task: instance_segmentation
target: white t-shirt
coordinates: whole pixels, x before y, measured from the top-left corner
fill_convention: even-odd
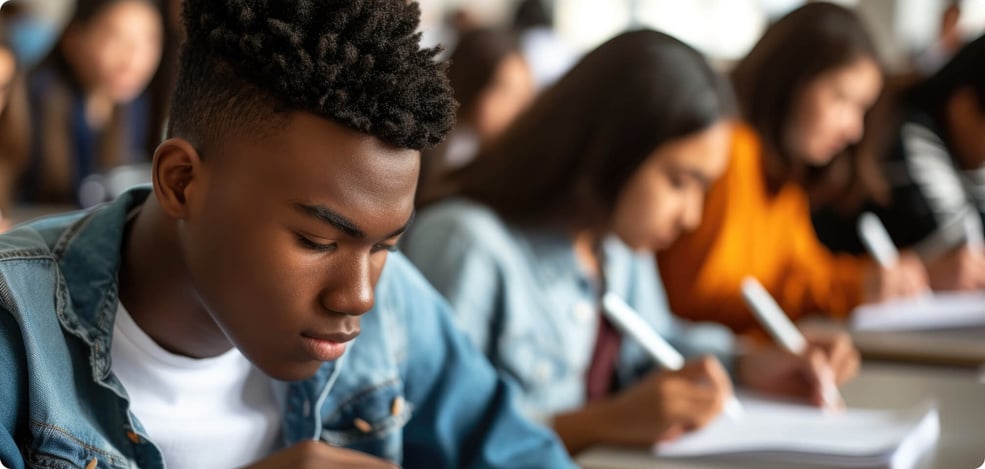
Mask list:
[[[159,447],[168,469],[240,467],[261,459],[278,449],[283,405],[276,382],[259,371],[235,348],[215,358],[195,359],[173,354],[163,349],[141,330],[121,304],[118,308],[111,351],[113,371],[125,388],[129,397],[131,411],[143,425],[152,441]]]

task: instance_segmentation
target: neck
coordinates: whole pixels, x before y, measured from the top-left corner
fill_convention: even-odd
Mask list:
[[[576,232],[572,235],[575,256],[579,266],[586,272],[595,277],[600,276],[602,266],[596,250],[600,237],[596,234],[587,230]]]
[[[762,159],[761,163],[766,184],[770,193],[775,194],[788,182],[793,181],[802,181],[804,169],[803,166],[786,160],[779,154],[778,149],[774,148],[764,142],[761,148],[762,155]]]
[[[113,110],[115,105],[112,99],[103,93],[94,91],[91,91],[86,93],[85,104],[86,123],[92,128],[97,129],[101,129],[106,127],[112,117]]]
[[[161,347],[175,354],[196,358],[217,356],[233,347],[200,301],[190,280],[190,276],[182,256],[176,222],[165,214],[152,193],[127,229],[120,271],[120,300],[139,327]]]

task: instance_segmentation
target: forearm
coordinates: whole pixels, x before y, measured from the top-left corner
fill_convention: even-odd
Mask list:
[[[606,443],[605,418],[604,402],[588,404],[576,410],[556,415],[553,419],[552,424],[553,428],[570,454],[574,455],[594,445]]]

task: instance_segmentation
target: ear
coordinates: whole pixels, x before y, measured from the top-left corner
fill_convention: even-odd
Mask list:
[[[196,149],[186,140],[179,138],[173,138],[162,143],[155,152],[153,160],[152,171],[153,186],[156,198],[165,212],[173,218],[183,220],[188,218],[194,205],[195,196],[207,180],[201,157]]]

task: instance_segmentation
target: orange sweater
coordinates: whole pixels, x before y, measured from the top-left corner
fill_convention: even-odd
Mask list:
[[[671,308],[678,315],[690,319],[720,322],[740,332],[757,328],[757,322],[742,300],[739,287],[745,275],[755,276],[777,300],[781,307],[795,320],[809,313],[823,312],[839,317],[845,317],[861,300],[861,276],[863,260],[846,256],[835,256],[820,243],[813,228],[807,195],[800,185],[787,183],[775,194],[768,193],[762,167],[760,140],[752,129],[741,125],[736,128],[729,167],[723,177],[711,189],[706,199],[702,224],[697,230],[682,237],[670,249],[658,254],[658,261]]]

